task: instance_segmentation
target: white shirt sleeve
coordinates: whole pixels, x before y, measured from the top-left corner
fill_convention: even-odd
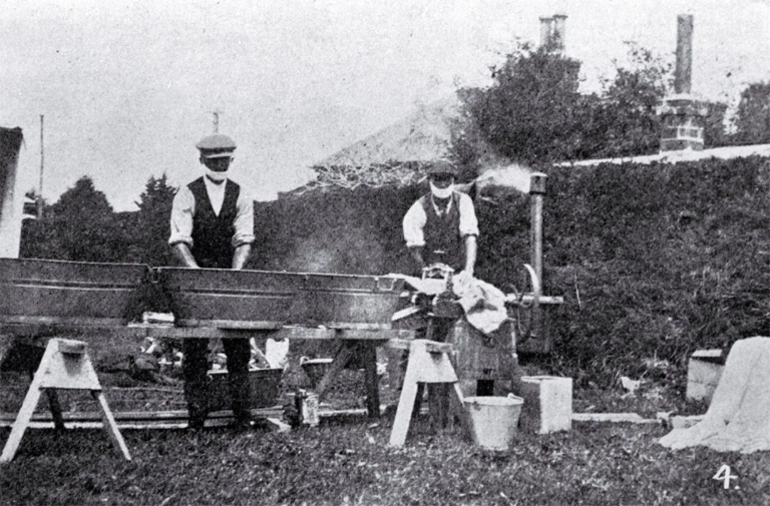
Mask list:
[[[246,244],[250,244],[255,241],[254,228],[254,204],[253,200],[242,187],[236,205],[237,210],[234,225],[235,232],[231,242],[234,248]]]
[[[195,210],[195,200],[193,195],[188,186],[185,185],[180,187],[173,200],[172,209],[170,220],[170,237],[168,243],[172,246],[178,243],[186,243],[189,247],[193,246],[192,232],[193,224],[193,217]]]
[[[411,207],[404,216],[403,223],[403,232],[407,247],[421,247],[425,245],[424,233],[423,230],[427,220],[423,207],[418,199]]]
[[[468,194],[460,193],[459,206],[460,218],[459,229],[461,238],[470,235],[479,236],[478,222],[473,202]]]

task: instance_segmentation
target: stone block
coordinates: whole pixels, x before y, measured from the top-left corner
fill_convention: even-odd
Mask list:
[[[572,378],[549,376],[523,376],[522,381],[522,390],[519,394],[524,400],[520,421],[521,429],[542,434],[565,430],[571,430],[572,424]]]
[[[724,359],[722,354],[722,350],[698,350],[692,354],[688,364],[688,376],[686,392],[686,398],[690,400],[705,401],[709,404],[721,376],[724,365]]]

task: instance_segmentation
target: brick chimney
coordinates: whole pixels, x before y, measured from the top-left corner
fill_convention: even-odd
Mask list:
[[[560,54],[564,54],[565,48],[566,24],[567,14],[558,13],[553,15],[553,25],[552,40],[554,51]]]
[[[657,110],[661,118],[662,128],[660,142],[660,151],[675,151],[688,149],[697,150],[702,150],[704,146],[703,123],[703,117],[708,113],[705,104],[694,99],[691,93],[691,87],[693,15],[682,14],[677,17],[677,38],[674,94],[664,99],[663,103]]]
[[[557,13],[549,17],[540,17],[540,46],[544,48],[549,52],[563,54],[565,49],[566,14]]]
[[[554,21],[552,17],[546,17],[540,16],[540,46],[546,48],[550,46]]]

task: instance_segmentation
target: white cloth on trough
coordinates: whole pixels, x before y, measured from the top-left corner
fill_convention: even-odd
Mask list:
[[[463,309],[467,320],[470,325],[484,334],[490,334],[498,330],[509,317],[505,305],[505,294],[491,284],[474,277],[460,273],[452,278],[451,289],[459,304]],[[446,281],[442,279],[424,279],[398,274],[389,274],[388,277],[404,279],[406,283],[419,292],[429,295],[438,295],[447,291]]]
[[[464,310],[466,318],[469,324],[484,334],[490,334],[499,329],[502,324],[509,318],[505,305],[505,294],[500,290],[489,283],[473,277],[458,275],[453,278],[452,289],[454,294],[459,298],[458,302]]]
[[[720,452],[734,452],[749,453],[770,449],[770,366],[770,338],[762,337],[753,337],[737,341],[732,347],[710,405],[702,420],[692,427],[673,430],[659,440],[661,445],[674,449],[680,449],[696,446],[705,446]]]

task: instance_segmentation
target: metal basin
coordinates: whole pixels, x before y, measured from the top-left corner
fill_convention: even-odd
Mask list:
[[[98,325],[123,325],[140,309],[137,290],[149,277],[150,271],[148,266],[140,264],[95,263],[32,259],[18,259],[0,258],[0,321],[11,323]]]
[[[293,323],[312,326],[322,325],[331,328],[353,328],[366,329],[389,328],[392,315],[395,313],[404,284],[403,280],[386,277],[362,275],[322,274],[305,273],[303,277],[300,296],[292,312]]]
[[[210,327],[240,329],[264,329],[279,328],[290,320],[291,309],[300,287],[303,277],[295,273],[249,270],[170,268],[157,268],[158,278],[170,302],[177,326],[190,327]]]

